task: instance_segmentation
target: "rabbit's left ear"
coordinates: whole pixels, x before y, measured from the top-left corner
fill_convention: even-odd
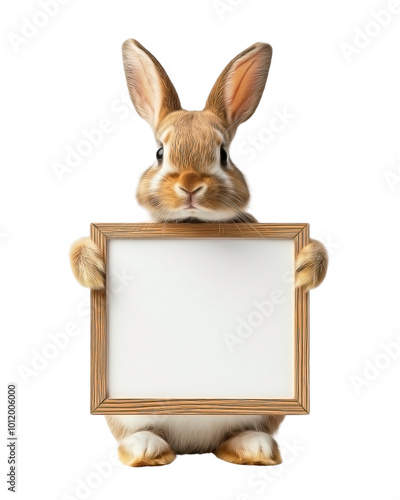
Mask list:
[[[173,111],[181,109],[180,101],[177,93],[173,85],[164,69],[156,58],[139,43],[136,40],[130,39],[124,42],[122,48],[124,67],[129,91],[131,99],[139,115],[147,121],[151,126],[155,130],[162,119],[168,114]]]
[[[205,109],[211,110],[221,118],[233,136],[238,125],[249,119],[257,108],[265,86],[268,74],[272,56],[272,48],[269,44],[261,43],[256,43],[238,55],[228,64],[220,75],[213,87],[207,100]]]

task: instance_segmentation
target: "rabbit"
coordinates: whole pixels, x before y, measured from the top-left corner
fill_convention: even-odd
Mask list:
[[[249,200],[249,190],[243,175],[230,158],[229,147],[239,125],[249,119],[255,111],[264,91],[273,51],[269,44],[255,43],[235,57],[225,68],[216,81],[202,111],[189,111],[182,109],[178,95],[164,69],[155,57],[136,40],[128,39],[122,45],[124,67],[130,96],[138,114],[148,122],[153,130],[157,144],[154,162],[142,175],[137,190],[137,199],[140,205],[146,208],[155,222],[236,222],[251,223],[258,221],[245,210]],[[205,453],[212,452],[220,459],[236,464],[259,465],[276,465],[282,461],[278,445],[274,437],[285,415],[114,415],[106,417],[108,425],[118,444],[118,455],[122,463],[133,467],[164,465],[172,462],[178,454]],[[74,275],[83,286],[97,290],[105,288],[105,266],[99,249],[90,238],[83,238],[72,244],[70,258]],[[323,244],[311,238],[309,244],[301,250],[296,261],[296,286],[309,290],[318,286],[323,280],[327,272],[328,254]]]

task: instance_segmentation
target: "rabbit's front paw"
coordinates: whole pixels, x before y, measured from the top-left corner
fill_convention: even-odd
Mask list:
[[[319,241],[310,239],[309,244],[302,249],[297,257],[295,266],[296,268],[296,277],[295,281],[296,287],[302,287],[307,291],[320,285],[324,279],[327,271],[328,263],[328,255],[325,246]]]
[[[96,290],[104,289],[105,285],[105,264],[99,248],[97,246],[90,238],[86,237],[74,242],[70,250],[70,257],[71,265],[74,275],[80,284],[91,289]]]

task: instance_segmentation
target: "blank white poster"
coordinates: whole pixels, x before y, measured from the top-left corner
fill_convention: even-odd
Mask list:
[[[110,239],[107,250],[107,303],[108,325],[108,386],[110,398],[231,398],[235,399],[264,398],[292,398],[294,394],[294,240],[208,238],[184,239]]]

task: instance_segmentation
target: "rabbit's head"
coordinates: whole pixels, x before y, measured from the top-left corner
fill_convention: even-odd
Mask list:
[[[184,220],[215,221],[227,221],[240,220],[249,201],[249,192],[244,176],[231,160],[229,153],[229,147],[239,125],[251,117],[257,107],[263,92],[268,74],[272,53],[271,45],[257,42],[230,61],[213,86],[203,111],[189,111],[182,109],[178,95],[166,72],[154,56],[135,40],[130,39],[123,43],[123,59],[129,92],[133,103],[139,115],[151,125],[157,142],[154,164],[145,171],[140,180],[137,192],[137,198],[140,204],[147,209],[156,221],[180,221]]]

